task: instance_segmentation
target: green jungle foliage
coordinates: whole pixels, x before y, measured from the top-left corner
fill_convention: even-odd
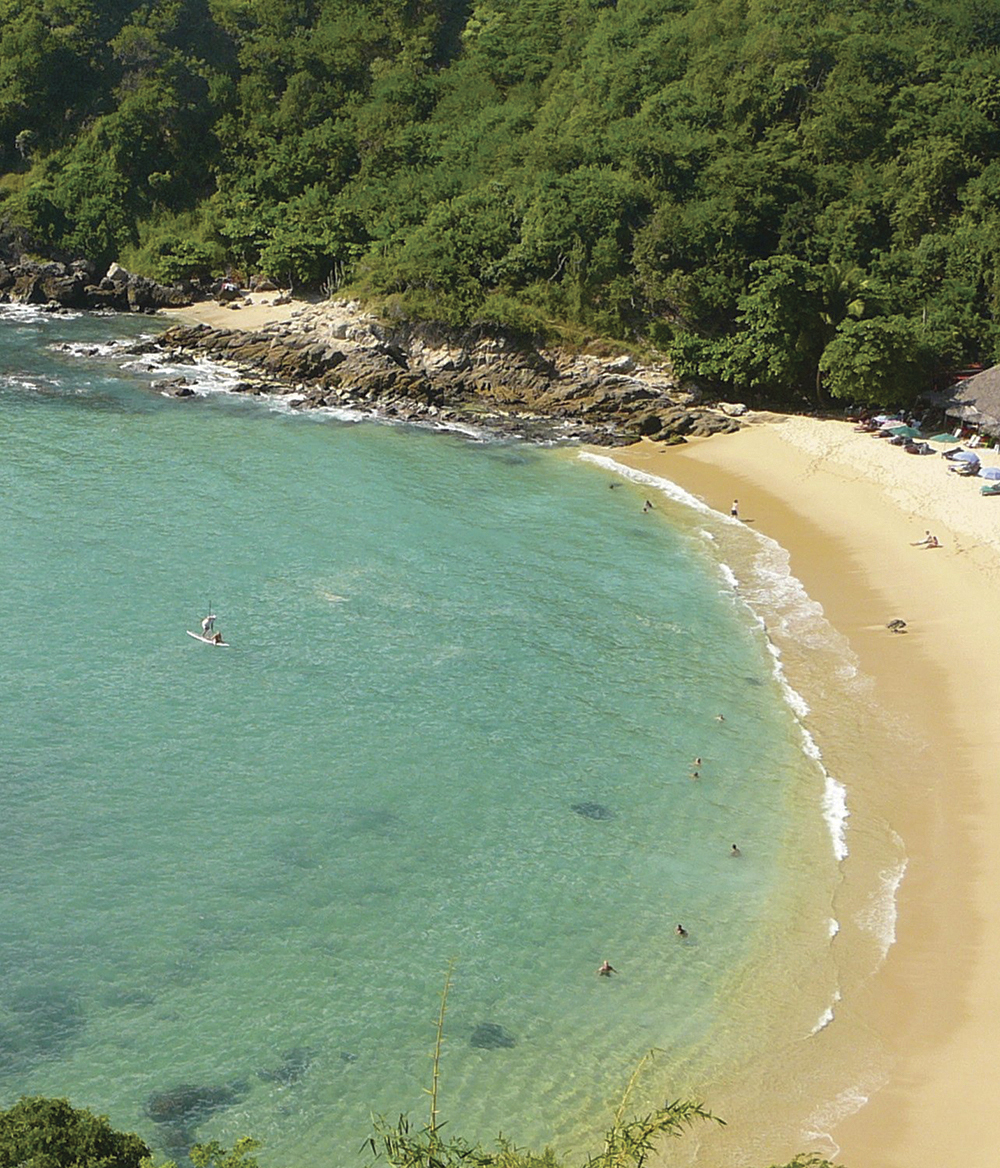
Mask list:
[[[8,1111],[0,1111],[0,1167],[5,1168],[178,1168],[173,1160],[154,1165],[148,1148],[137,1135],[112,1130],[107,1119],[73,1107],[65,1100],[26,1096]],[[376,1161],[383,1160],[392,1168],[565,1168],[549,1147],[540,1154],[517,1148],[500,1138],[495,1152],[455,1137],[444,1139],[436,1122],[417,1132],[404,1115],[395,1125],[376,1118],[373,1135],[366,1145]],[[626,1121],[620,1111],[606,1135],[603,1151],[587,1160],[580,1168],[644,1168],[663,1138],[679,1137],[698,1120],[721,1122],[697,1104],[676,1101],[643,1117]],[[230,1151],[214,1141],[190,1148],[191,1168],[261,1168],[255,1154],[260,1142],[242,1137]],[[802,1154],[782,1168],[836,1168],[823,1158]]]
[[[111,1128],[106,1117],[98,1117],[86,1110],[73,1108],[66,1100],[40,1097],[24,1097],[10,1109],[0,1112],[0,1168],[138,1168],[150,1155],[150,1150],[136,1134],[118,1132]]]
[[[997,356],[1000,284],[1000,0],[185,0],[0,0],[0,214],[28,228],[43,251],[132,260],[161,280],[232,269],[353,290],[409,313],[456,323],[496,321],[525,329],[597,335],[668,349],[681,372],[749,396],[900,400],[957,365]]]

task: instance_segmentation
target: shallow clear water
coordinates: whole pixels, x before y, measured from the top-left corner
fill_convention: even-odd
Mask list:
[[[726,523],[659,498],[653,514],[642,513],[643,486],[615,482],[605,468],[560,452],[279,410],[219,392],[177,402],[150,391],[151,374],[106,356],[54,351],[55,341],[100,342],[150,326],[139,321],[7,313],[0,321],[0,483],[5,529],[0,576],[6,619],[0,772],[2,951],[0,1103],[31,1093],[66,1095],[174,1152],[186,1139],[261,1137],[265,1164],[357,1163],[372,1112],[425,1114],[436,1013],[449,960],[455,961],[442,1066],[442,1112],[456,1132],[579,1151],[593,1146],[639,1057],[656,1046],[673,1096],[758,1059],[780,1028],[804,1038],[831,999],[830,916],[838,878],[825,773],[807,751],[758,620],[720,571],[711,528]],[[162,1124],[149,1098],[182,1084],[211,1089],[213,1105]],[[210,604],[232,649],[218,651],[186,637]],[[605,957],[621,972],[609,980],[594,974]]]

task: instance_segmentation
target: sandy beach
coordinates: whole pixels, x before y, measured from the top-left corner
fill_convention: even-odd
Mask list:
[[[909,863],[898,897],[897,939],[880,971],[856,995],[853,1024],[872,1028],[889,1052],[889,1081],[858,1112],[835,1127],[839,1163],[887,1168],[932,1168],[951,1163],[977,1168],[997,1163],[992,1111],[1000,1059],[1000,909],[996,906],[1000,883],[1000,801],[995,760],[1000,734],[1000,704],[991,678],[1000,654],[1000,499],[980,496],[981,481],[952,475],[941,456],[915,457],[837,421],[769,416],[737,433],[670,448],[647,442],[612,453],[621,464],[670,479],[725,514],[737,498],[742,520],[780,543],[790,553],[790,569],[850,644],[887,715],[914,729],[913,756],[882,790],[860,791],[847,780],[848,804],[884,804],[881,812],[903,841]],[[913,547],[929,528],[941,540],[938,548]],[[885,626],[894,617],[907,620],[906,633],[894,636]],[[1000,465],[997,451],[985,451],[983,465]]]
[[[275,304],[279,292],[249,293],[232,304],[225,304],[212,300],[204,300],[183,308],[161,309],[159,315],[174,323],[200,323],[215,328],[240,329],[246,331],[254,331],[267,325],[287,322],[301,315],[302,311],[312,305],[315,301],[294,298],[285,304]]]

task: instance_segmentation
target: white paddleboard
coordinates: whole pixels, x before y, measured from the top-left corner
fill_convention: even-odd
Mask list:
[[[186,634],[204,643],[216,646],[217,647],[231,647],[227,642],[218,642],[188,629]]]

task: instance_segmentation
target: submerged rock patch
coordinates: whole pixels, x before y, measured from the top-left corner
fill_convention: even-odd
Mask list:
[[[473,1047],[481,1049],[490,1049],[511,1048],[515,1046],[516,1042],[515,1038],[501,1025],[489,1022],[481,1022],[475,1028],[470,1038],[470,1043]]]
[[[570,805],[572,810],[580,816],[591,819],[601,821],[610,820],[616,817],[614,811],[605,805],[593,802],[581,802]]]

